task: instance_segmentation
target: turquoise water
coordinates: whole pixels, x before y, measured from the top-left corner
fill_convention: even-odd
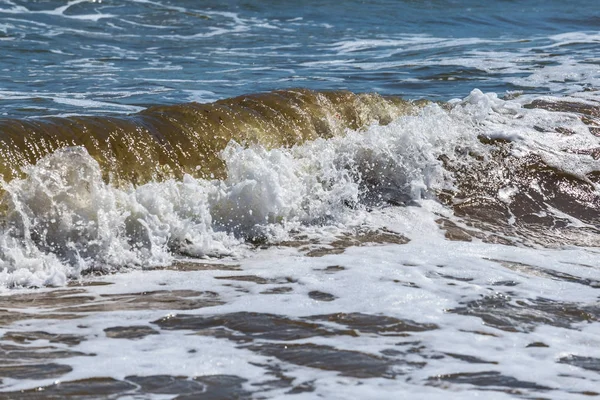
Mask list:
[[[593,1],[401,1],[313,1],[300,3],[268,1],[257,2],[237,1],[52,1],[36,2],[1,0],[0,5],[0,113],[11,118],[44,115],[131,112],[150,105],[214,100],[249,93],[296,87],[316,89],[341,89],[440,100],[466,96],[473,88],[504,94],[508,91],[557,94],[585,89],[598,81],[600,11]]]

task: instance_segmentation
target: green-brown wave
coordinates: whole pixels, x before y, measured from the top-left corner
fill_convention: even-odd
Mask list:
[[[24,166],[36,163],[39,159],[63,147],[82,146],[99,162],[105,178],[115,184],[131,183],[140,184],[153,180],[181,177],[185,173],[202,178],[212,177],[223,178],[226,171],[219,154],[231,140],[246,145],[257,143],[269,148],[295,145],[308,140],[331,137],[350,129],[359,129],[375,123],[387,124],[400,115],[415,113],[420,104],[374,94],[356,94],[344,91],[317,92],[304,89],[296,89],[240,96],[207,104],[191,103],[178,105],[156,106],[126,117],[73,116],[64,118],[54,117],[31,119],[0,119],[0,173],[6,181],[22,176]]]

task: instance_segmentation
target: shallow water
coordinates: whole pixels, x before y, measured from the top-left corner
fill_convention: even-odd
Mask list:
[[[430,398],[471,395],[481,390],[489,398],[535,397],[572,398],[598,395],[598,317],[597,289],[600,283],[592,265],[597,254],[588,250],[542,250],[446,241],[433,225],[420,227],[427,234],[404,245],[366,244],[315,258],[300,255],[308,250],[273,246],[237,264],[180,262],[169,268],[84,279],[63,289],[41,289],[5,295],[3,320],[11,323],[3,335],[4,382],[18,398],[46,398],[51,394],[60,397],[76,392],[90,397],[105,395],[150,397],[161,393],[194,397],[200,393],[217,398],[274,398],[282,396],[368,397],[395,398],[401,393]],[[396,226],[403,222],[401,217],[383,212],[377,216]],[[405,210],[403,218],[423,217],[424,209]],[[19,388],[32,387],[32,382],[47,389],[16,394]]]
[[[600,183],[599,11],[587,1],[546,2],[402,1],[280,3],[132,1],[32,2],[0,0],[0,150],[3,179],[0,206],[0,398],[391,398],[587,398],[600,396],[600,270],[598,266]]]

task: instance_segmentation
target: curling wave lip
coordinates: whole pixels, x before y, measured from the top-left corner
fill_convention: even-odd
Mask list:
[[[326,138],[341,134],[347,129],[361,129],[375,123],[386,124],[401,115],[415,113],[423,103],[405,101],[398,98],[385,97],[375,94],[356,94],[342,91],[320,92],[302,89],[239,96],[207,104],[192,103],[168,106],[156,106],[126,117],[75,116],[66,118],[46,118],[19,120],[10,119],[0,120],[0,172],[6,181],[22,176],[22,168],[61,148],[75,146],[83,146],[100,164],[105,179],[111,178],[111,183],[129,183],[138,184],[175,177],[179,178],[186,174],[201,178],[224,176],[224,166],[219,154],[231,140],[244,144],[257,143],[269,148],[292,145],[320,137]]]

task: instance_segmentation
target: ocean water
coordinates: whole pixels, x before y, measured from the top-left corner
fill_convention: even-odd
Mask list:
[[[295,4],[270,1],[0,1],[0,398],[246,399],[275,398],[355,398],[359,399],[516,398],[580,399],[600,396],[600,29],[600,9],[591,1],[313,1]]]

